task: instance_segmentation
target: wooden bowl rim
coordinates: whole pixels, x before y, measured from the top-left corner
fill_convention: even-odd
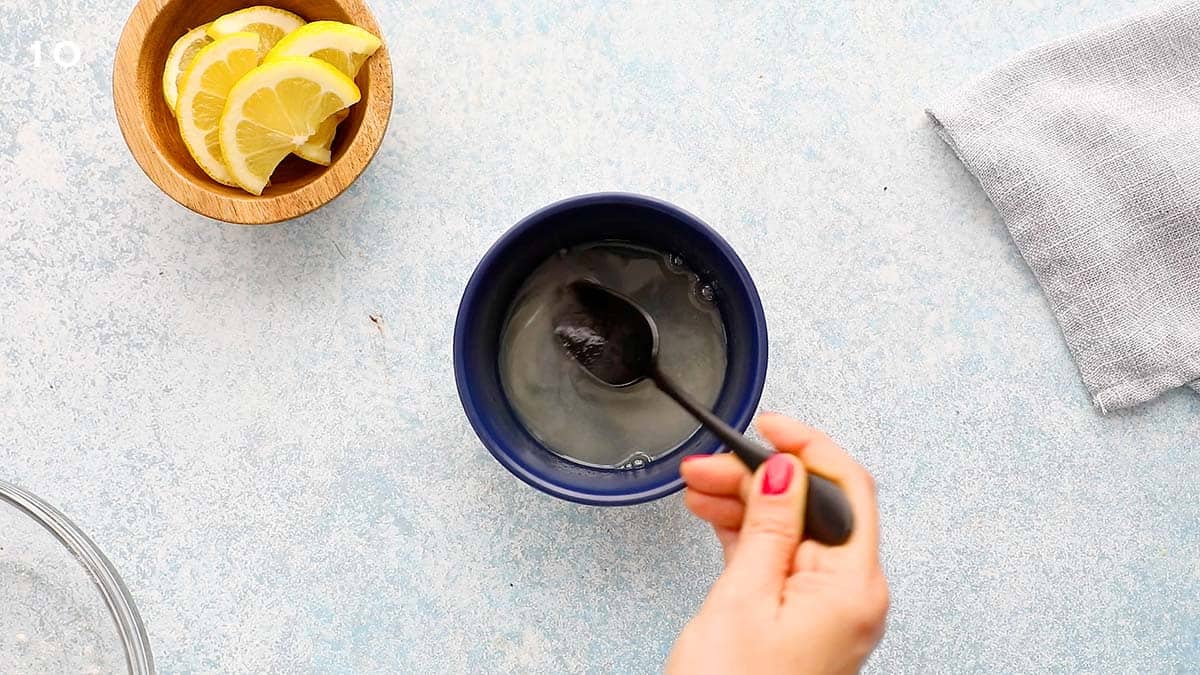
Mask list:
[[[267,225],[292,219],[315,211],[339,196],[363,173],[381,147],[390,121],[393,102],[393,73],[386,43],[367,63],[370,91],[364,102],[363,119],[356,133],[340,156],[309,183],[287,193],[257,197],[250,194],[232,195],[219,191],[216,182],[210,190],[199,186],[166,157],[143,123],[141,102],[135,105],[129,96],[121,96],[118,92],[136,92],[141,47],[158,13],[171,3],[192,0],[139,0],[126,23],[116,50],[113,72],[113,98],[117,119],[126,144],[144,173],[166,194],[180,204],[198,214],[221,221],[244,225]],[[336,0],[336,4],[351,13],[361,13],[360,27],[382,38],[383,34],[372,12],[362,0]],[[145,95],[161,95],[159,87],[154,87]]]

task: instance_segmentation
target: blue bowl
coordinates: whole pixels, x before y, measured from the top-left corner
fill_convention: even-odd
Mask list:
[[[643,503],[671,494],[683,487],[678,467],[685,456],[720,451],[720,442],[708,432],[699,431],[667,455],[638,469],[606,469],[586,466],[558,457],[525,429],[511,407],[502,388],[498,364],[500,338],[511,303],[528,274],[560,249],[591,242],[622,241],[677,255],[716,290],[716,301],[724,321],[728,345],[726,377],[714,411],[736,428],[746,430],[757,408],[765,382],[768,346],[764,313],[758,293],[745,267],[728,244],[697,218],[665,202],[632,194],[607,193],[574,197],[547,207],[525,218],[508,232],[484,256],[467,285],[457,316],[453,349],[457,388],[469,421],[485,446],[505,468],[533,487],[554,496],[579,503],[609,506]]]

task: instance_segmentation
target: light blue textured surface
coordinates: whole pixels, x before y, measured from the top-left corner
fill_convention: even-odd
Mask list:
[[[1092,409],[1045,302],[984,194],[929,127],[920,111],[939,95],[1021,49],[1154,4],[1135,0],[983,2],[590,2],[373,2],[396,64],[396,113],[382,154],[348,194],[313,216],[265,230],[219,225],[191,214],[161,195],[132,161],[117,130],[109,90],[113,47],[133,0],[0,0],[0,472],[63,508],[107,551],[137,597],[162,671],[653,672],[719,570],[717,544],[674,498],[644,507],[608,510],[573,506],[538,495],[506,474],[476,442],[461,412],[453,385],[449,343],[457,300],[475,262],[496,237],[524,214],[561,197],[597,190],[634,190],[671,200],[709,221],[732,242],[759,283],[772,333],[772,364],[764,406],[824,426],[878,476],[893,603],[889,631],[872,664],[875,672],[1084,670],[1117,672],[1187,670],[1200,662],[1200,397],[1180,391],[1135,411],[1103,418]],[[29,65],[31,43],[77,42],[83,58],[74,68]]]

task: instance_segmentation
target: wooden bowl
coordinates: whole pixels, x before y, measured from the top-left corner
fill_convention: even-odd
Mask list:
[[[226,13],[261,3],[289,10],[310,21],[333,20],[354,24],[382,38],[382,31],[363,0],[140,0],[124,28],[116,53],[113,82],[116,113],[124,138],[137,162],[154,183],[177,202],[202,215],[228,222],[249,225],[274,223],[304,215],[332,201],[360,176],[381,146],[390,118],[393,94],[392,69],[386,45],[373,55],[356,78],[363,99],[350,109],[350,116],[339,127],[331,166],[323,167],[291,156],[281,164],[261,198],[211,180],[192,159],[181,138],[176,119],[163,98],[161,79],[167,56],[174,42],[190,29],[209,22]]]

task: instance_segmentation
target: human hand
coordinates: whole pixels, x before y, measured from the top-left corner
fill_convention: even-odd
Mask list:
[[[695,515],[711,523],[724,550],[726,566],[695,618],[683,630],[668,659],[666,672],[691,675],[707,673],[856,673],[882,637],[888,605],[888,588],[879,560],[878,516],[873,478],[826,435],[804,424],[778,415],[761,415],[757,423],[761,434],[781,452],[767,460],[753,476],[737,458],[729,454],[688,458],[681,470],[688,487],[684,502]],[[807,487],[806,467],[840,485],[854,512],[854,532],[844,545],[833,547],[802,539],[803,511]]]

